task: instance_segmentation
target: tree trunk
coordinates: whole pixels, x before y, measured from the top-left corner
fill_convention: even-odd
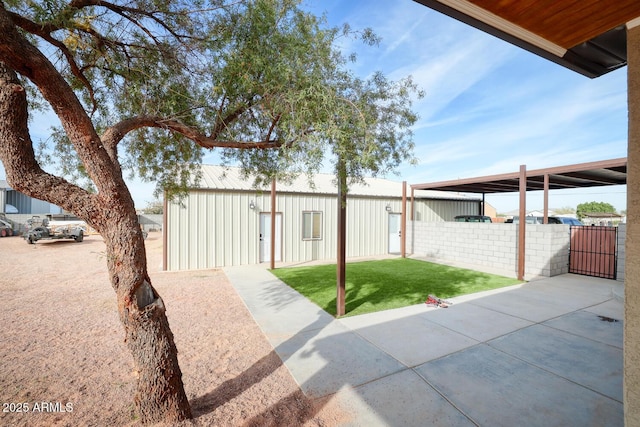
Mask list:
[[[182,376],[177,357],[177,350],[165,311],[163,300],[152,286],[147,272],[146,257],[143,237],[137,221],[135,210],[115,214],[111,212],[112,217],[102,233],[107,247],[107,260],[111,281],[117,294],[119,315],[125,330],[125,341],[133,357],[138,382],[135,403],[143,423],[163,421],[172,422],[191,418],[191,410],[183,387]]]
[[[125,332],[125,340],[132,354],[138,377],[138,384],[135,403],[143,423],[162,421],[173,422],[192,417],[190,407],[183,386],[182,377],[177,358],[177,351],[165,312],[163,301],[154,289],[148,276],[144,243],[131,196],[120,174],[114,178],[102,176],[103,181],[113,180],[109,188],[114,190],[91,194],[63,179],[44,172],[36,161],[27,125],[27,104],[25,92],[14,71],[0,61],[0,159],[5,167],[7,179],[12,187],[28,195],[56,204],[77,215],[100,232],[106,243],[108,268],[112,285],[117,295],[119,313]]]

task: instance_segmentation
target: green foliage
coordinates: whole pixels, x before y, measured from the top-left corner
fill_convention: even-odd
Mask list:
[[[350,263],[346,265],[346,316],[362,314],[423,303],[431,293],[443,299],[517,284],[517,280],[505,277],[411,259],[397,258],[387,260]],[[307,267],[280,268],[271,271],[272,273],[332,315],[336,315],[336,265],[332,264]]]
[[[582,203],[578,205],[576,211],[578,219],[582,220],[586,213],[616,213],[615,207],[610,204],[606,202],[597,202],[594,201]]]
[[[90,114],[97,130],[103,131],[120,122],[135,117],[152,117],[179,122],[207,140],[186,136],[167,125],[144,127],[128,131],[118,145],[118,159],[123,171],[157,183],[157,192],[180,193],[195,181],[205,150],[216,150],[226,164],[240,164],[246,173],[257,174],[260,182],[319,170],[327,153],[343,160],[350,180],[389,173],[403,161],[413,161],[411,127],[418,118],[411,110],[412,101],[423,95],[409,77],[394,83],[378,72],[366,80],[357,78],[345,67],[354,58],[335,49],[338,37],[360,38],[364,44],[375,46],[380,40],[370,28],[356,33],[347,25],[337,28],[327,26],[326,21],[301,10],[299,0],[254,0],[239,2],[228,0],[139,0],[98,3],[88,6],[61,0],[4,1],[11,11],[39,25],[47,34],[29,34],[34,43],[40,43]],[[62,130],[57,130],[45,152],[64,174],[79,181],[88,178]]]
[[[153,201],[148,203],[146,207],[141,210],[145,214],[163,214],[164,209],[163,208],[163,202],[159,200],[155,200]]]

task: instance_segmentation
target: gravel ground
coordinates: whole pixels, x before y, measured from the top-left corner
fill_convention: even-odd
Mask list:
[[[0,426],[120,426],[140,424],[133,407],[135,383],[132,359],[124,343],[124,334],[118,318],[115,295],[107,277],[104,242],[100,236],[87,236],[82,244],[71,241],[42,241],[30,246],[20,237],[0,238],[0,398],[2,405]],[[186,391],[195,417],[182,426],[297,426],[335,426],[348,422],[349,416],[330,399],[310,400],[301,391],[256,324],[221,270],[170,273],[161,271],[162,236],[152,232],[146,242],[151,280],[167,305],[167,314],[175,338]]]

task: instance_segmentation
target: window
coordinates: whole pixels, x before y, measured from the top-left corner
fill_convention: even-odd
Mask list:
[[[322,226],[322,212],[316,211],[306,211],[302,213],[302,240],[321,240]]]

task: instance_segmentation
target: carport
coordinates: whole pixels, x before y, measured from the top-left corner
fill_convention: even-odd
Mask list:
[[[413,0],[418,2],[561,65],[591,78],[598,77],[610,71],[627,65],[629,125],[628,152],[629,175],[627,185],[627,238],[625,246],[627,265],[625,284],[624,356],[624,398],[625,424],[640,425],[640,335],[640,242],[640,106],[640,2],[636,0],[505,0],[498,2],[490,0]]]
[[[484,205],[485,194],[519,192],[519,216],[523,219],[526,215],[526,191],[544,190],[544,224],[548,222],[548,190],[571,189],[615,185],[624,185],[627,181],[627,158],[622,158],[527,171],[526,165],[521,165],[519,172],[510,173],[473,178],[411,185],[411,199],[413,208],[413,195],[415,190],[428,190],[451,191],[461,193],[481,193]],[[523,281],[525,268],[525,221],[520,221],[518,237],[518,279]]]

